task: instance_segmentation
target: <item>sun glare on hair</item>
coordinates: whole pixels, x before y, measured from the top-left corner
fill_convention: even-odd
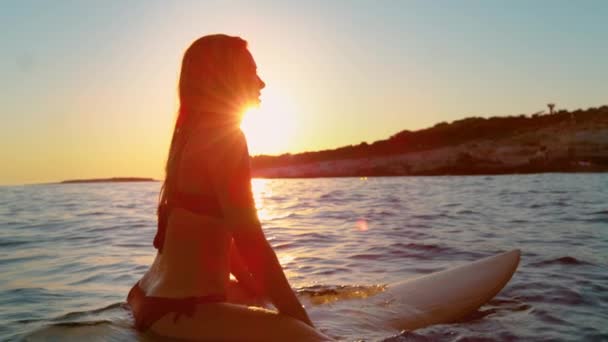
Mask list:
[[[288,98],[282,96],[271,89],[266,88],[263,92],[261,105],[258,107],[251,107],[245,112],[241,127],[247,138],[249,150],[251,155],[262,154],[275,154],[287,152],[290,141],[296,127],[295,120],[295,111]]]

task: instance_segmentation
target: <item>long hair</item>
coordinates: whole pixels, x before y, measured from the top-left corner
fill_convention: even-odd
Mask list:
[[[160,191],[157,212],[159,219],[159,227],[167,222],[160,222],[168,219],[164,213],[171,195],[175,191],[177,183],[176,175],[183,148],[192,132],[192,125],[201,120],[217,120],[240,111],[245,104],[246,97],[242,80],[244,72],[243,66],[247,58],[251,58],[247,48],[247,42],[241,38],[218,34],[203,37],[196,40],[186,51],[183,57],[178,88],[179,101],[180,103],[165,168],[165,178]],[[157,246],[157,238],[154,245]]]

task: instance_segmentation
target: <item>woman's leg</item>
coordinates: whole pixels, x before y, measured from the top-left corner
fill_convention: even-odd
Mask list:
[[[152,325],[151,330],[155,333],[163,336],[175,338],[222,341],[227,340],[250,341],[331,341],[332,339],[302,322],[290,317],[266,309],[249,307],[227,303],[210,303],[208,304],[199,304],[196,311],[192,316],[182,315],[174,322],[176,313],[169,313]]]

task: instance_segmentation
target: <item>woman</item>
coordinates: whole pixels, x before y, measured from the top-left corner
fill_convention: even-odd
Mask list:
[[[263,234],[251,192],[249,158],[245,138],[239,127],[244,108],[259,103],[260,90],[266,85],[257,75],[255,63],[243,39],[222,35],[210,35],[196,40],[184,54],[179,83],[180,108],[173,135],[158,207],[158,230],[153,244],[159,250],[151,267],[129,293],[127,300],[132,309],[137,329],[175,338],[217,340],[329,340],[315,329],[306,312],[290,287],[274,252]],[[273,304],[279,312],[242,305],[260,303],[265,300]],[[231,272],[238,282],[228,279]]]

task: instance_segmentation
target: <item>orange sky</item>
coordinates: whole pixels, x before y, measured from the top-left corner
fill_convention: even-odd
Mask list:
[[[0,163],[0,184],[19,184],[58,181],[66,179],[129,176],[161,178],[177,104],[176,87],[180,59],[185,48],[200,35],[220,32],[244,37],[248,43],[267,87],[262,93],[263,106],[248,124],[251,154],[295,152],[324,149],[383,139],[403,129],[413,130],[469,116],[528,114],[544,109],[546,102],[556,102],[558,108],[574,109],[602,105],[608,90],[607,51],[603,19],[608,12],[605,5],[580,5],[547,6],[540,3],[518,3],[509,8],[468,1],[438,5],[424,1],[388,2],[380,6],[371,1],[296,1],[224,2],[131,2],[109,1],[96,3],[82,2],[47,5],[23,2],[7,5],[0,14],[0,75]],[[278,128],[263,123],[279,121]],[[555,22],[569,22],[564,27]]]

